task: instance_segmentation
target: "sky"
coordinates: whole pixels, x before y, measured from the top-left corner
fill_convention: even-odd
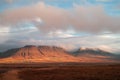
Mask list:
[[[98,48],[115,53],[120,54],[120,0],[0,0],[0,51],[4,51],[8,49],[19,47],[26,45],[48,45],[59,46],[64,48],[68,50],[73,50],[81,47],[94,48]]]

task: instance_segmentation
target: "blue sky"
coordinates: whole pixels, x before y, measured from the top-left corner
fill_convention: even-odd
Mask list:
[[[86,6],[91,6],[95,5],[94,6],[98,5],[102,5],[107,13],[111,15],[111,14],[116,16],[117,14],[117,17],[120,13],[120,8],[119,10],[120,6],[120,1],[118,0],[1,0],[0,5],[1,5],[0,10],[1,12],[7,9],[12,9],[21,7],[33,5],[41,1],[42,2],[43,2],[47,5],[49,5],[57,7],[66,9],[74,7],[74,4]]]
[[[9,48],[18,47],[20,47],[28,44],[32,44],[41,45],[41,44],[48,45],[46,44],[52,45],[55,41],[57,46],[66,47],[66,46],[70,48],[70,49],[80,47],[84,47],[99,48],[107,50],[114,52],[119,53],[120,47],[119,48],[120,42],[120,13],[120,0],[1,0],[0,3],[0,38],[1,36],[0,48],[1,50],[5,50]],[[97,42],[92,42],[95,40]]]

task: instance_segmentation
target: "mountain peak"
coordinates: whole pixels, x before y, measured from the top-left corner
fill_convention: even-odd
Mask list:
[[[26,45],[23,47],[37,47],[34,45]]]
[[[98,48],[81,48],[83,47],[80,48],[73,53],[76,55],[85,55],[85,54],[89,55],[87,54],[92,55],[98,55],[109,56],[107,55],[111,56],[112,54],[112,53],[102,50]]]

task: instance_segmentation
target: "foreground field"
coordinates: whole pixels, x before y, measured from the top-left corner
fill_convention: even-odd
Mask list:
[[[0,80],[120,80],[120,64],[85,64],[71,63],[67,64],[69,63],[61,63],[57,64],[51,63],[52,64],[48,63],[50,64],[8,64],[10,65],[6,64],[1,64],[0,67]]]

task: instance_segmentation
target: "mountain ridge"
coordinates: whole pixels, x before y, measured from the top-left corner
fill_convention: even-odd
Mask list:
[[[77,50],[73,52],[71,52],[71,53],[60,47],[52,46],[38,45],[40,46],[30,45],[26,45],[26,46],[18,48],[8,50],[2,53],[2,55],[0,55],[0,60],[1,60],[0,62],[4,61],[9,62],[14,62],[18,61],[17,62],[21,61],[23,62],[27,61],[34,62],[111,62],[115,60],[114,54],[113,54],[109,52],[98,49],[86,48],[80,48]]]

